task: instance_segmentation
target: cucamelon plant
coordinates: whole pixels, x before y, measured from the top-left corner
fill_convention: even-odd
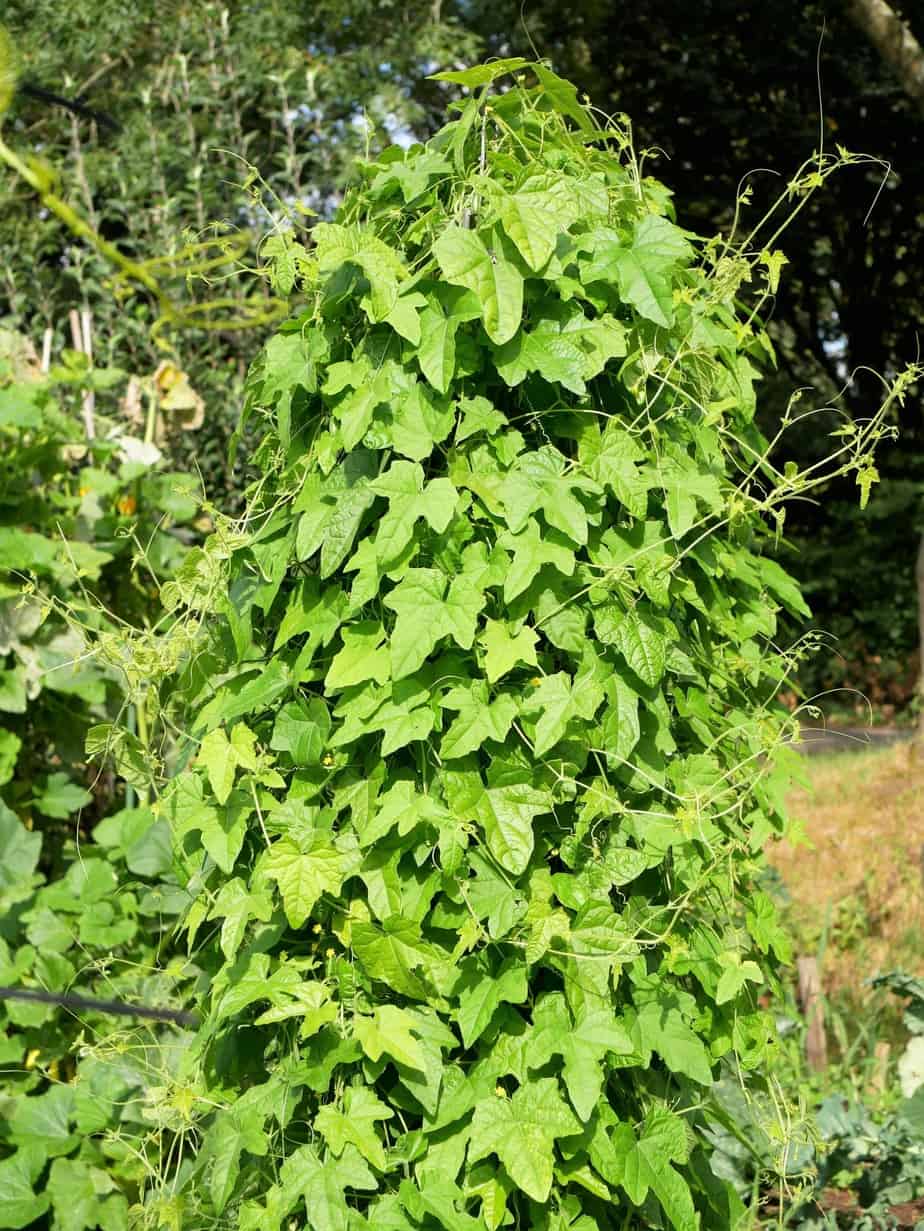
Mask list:
[[[759,1087],[772,1060],[774,1027],[757,996],[788,950],[770,897],[755,886],[765,840],[782,831],[789,718],[774,701],[792,661],[774,645],[778,608],[806,612],[797,588],[771,557],[786,497],[850,469],[867,488],[881,415],[842,434],[829,466],[801,475],[777,466],[755,420],[755,383],[773,351],[757,315],[781,275],[777,222],[851,155],[817,156],[750,236],[702,240],[675,225],[668,190],[643,174],[624,119],[599,121],[571,86],[542,65],[512,59],[440,77],[469,91],[451,122],[424,146],[396,147],[362,168],[335,221],[315,224],[309,245],[281,232],[268,247],[277,291],[295,295],[296,312],[267,344],[249,379],[245,420],[258,435],[248,515],[191,553],[163,598],[197,632],[169,712],[182,703],[191,756],[161,794],[189,903],[184,920],[203,1022],[149,1115],[174,1144],[164,1149],[165,1185],[146,1200],[172,1226],[384,1231],[731,1227],[743,1209],[738,1192],[710,1168],[710,1086],[722,1073]]]

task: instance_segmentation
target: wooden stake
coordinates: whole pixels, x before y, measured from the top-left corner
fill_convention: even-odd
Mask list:
[[[816,957],[800,957],[797,962],[800,1004],[807,1025],[806,1040],[806,1056],[809,1067],[817,1072],[825,1069],[827,1064],[827,1048],[824,1021],[822,986]]]
[[[86,435],[88,439],[93,439],[95,435],[95,392],[91,389],[85,392],[83,402],[83,413]],[[81,330],[84,354],[88,357],[91,368],[93,364],[92,333],[92,320],[89,308],[83,307],[81,314]]]

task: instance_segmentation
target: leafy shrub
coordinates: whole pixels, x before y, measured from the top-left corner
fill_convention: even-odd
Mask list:
[[[147,1004],[168,1003],[173,979],[165,970],[171,926],[188,899],[175,881],[169,832],[142,799],[125,799],[124,784],[90,770],[83,751],[88,735],[138,699],[127,694],[117,646],[124,627],[150,626],[159,614],[158,585],[178,567],[188,548],[179,531],[198,513],[197,480],[161,469],[156,449],[126,432],[114,405],[106,408],[124,374],[112,369],[88,369],[82,356],[66,352],[62,364],[43,375],[26,340],[0,330],[0,983],[64,993],[74,988]],[[57,1227],[126,1227],[128,1196],[138,1168],[132,1154],[101,1143],[103,1129],[134,1136],[147,1127],[140,1114],[140,1093],[157,1078],[152,1029],[126,1031],[98,1013],[75,1015],[50,1006],[9,1000],[0,1003],[0,1098],[4,1160],[0,1164],[0,1227],[24,1227],[54,1206]],[[79,406],[87,390],[96,395],[95,437],[87,440]],[[88,654],[88,636],[96,639],[98,653]]]
[[[108,714],[114,717],[124,700],[117,663],[86,655],[86,633],[112,633],[119,620],[138,628],[156,616],[158,585],[177,569],[189,546],[176,528],[192,521],[199,509],[196,478],[162,470],[157,449],[128,431],[116,412],[97,416],[95,437],[88,439],[78,411],[84,391],[105,391],[124,379],[117,369],[89,369],[83,356],[66,351],[63,364],[42,375],[27,343],[16,334],[0,332],[0,609],[0,714],[0,764],[8,802],[59,821],[92,803],[88,792],[68,779],[65,767],[80,766],[88,727]],[[54,774],[46,780],[42,772],[53,766]]]
[[[769,294],[779,275],[779,254],[695,239],[672,223],[668,190],[642,175],[625,125],[598,127],[571,87],[539,64],[504,93],[489,97],[491,82],[526,65],[505,61],[442,78],[472,89],[458,116],[425,147],[392,150],[368,167],[334,223],[315,226],[313,251],[281,249],[300,275],[307,306],[271,340],[249,378],[245,420],[262,431],[247,516],[189,553],[162,596],[179,620],[164,641],[186,660],[175,685],[147,693],[147,717],[188,724],[187,748],[156,809],[170,823],[203,1025],[144,1107],[150,1132],[136,1150],[162,1177],[142,1190],[138,1219],[151,1225],[276,1229],[305,1216],[312,1228],[572,1228],[729,1226],[743,1207],[734,1188],[710,1169],[709,1090],[718,1071],[755,1075],[773,1053],[773,1025],[754,992],[788,950],[769,896],[751,888],[765,838],[781,830],[786,761],[778,746],[789,719],[773,702],[789,665],[773,647],[778,605],[800,610],[799,591],[766,553],[773,540],[765,520],[803,480],[772,467],[754,421],[756,364],[769,344],[735,299],[752,272]],[[850,441],[842,465],[864,467],[879,419]],[[789,186],[795,198],[822,182],[834,159]],[[124,660],[137,671],[139,646],[125,639]],[[7,1165],[29,1170],[23,1140]]]

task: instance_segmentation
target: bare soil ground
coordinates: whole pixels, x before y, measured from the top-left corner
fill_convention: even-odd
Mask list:
[[[782,877],[791,900],[789,912],[801,953],[822,952],[823,979],[826,995],[845,993],[847,999],[863,1000],[863,980],[878,971],[900,967],[913,974],[924,974],[924,746],[905,742],[848,755],[817,753],[805,765],[812,786],[793,792],[789,809],[805,839],[771,844],[767,855]]]

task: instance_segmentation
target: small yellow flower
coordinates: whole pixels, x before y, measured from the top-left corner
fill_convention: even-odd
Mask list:
[[[499,1083],[495,1088],[495,1095],[500,1098],[506,1099],[508,1097],[505,1089]]]
[[[30,1070],[35,1067],[36,1062],[40,1054],[41,1054],[40,1049],[31,1049],[27,1054],[24,1065],[25,1069]]]
[[[137,502],[133,495],[128,494],[121,496],[117,503],[117,508],[119,513],[123,516],[130,516],[134,514],[137,508]]]
[[[322,930],[320,923],[315,923],[312,927],[312,932],[316,935],[320,934]]]
[[[329,959],[335,956],[335,949],[329,946],[325,951],[325,957]]]

